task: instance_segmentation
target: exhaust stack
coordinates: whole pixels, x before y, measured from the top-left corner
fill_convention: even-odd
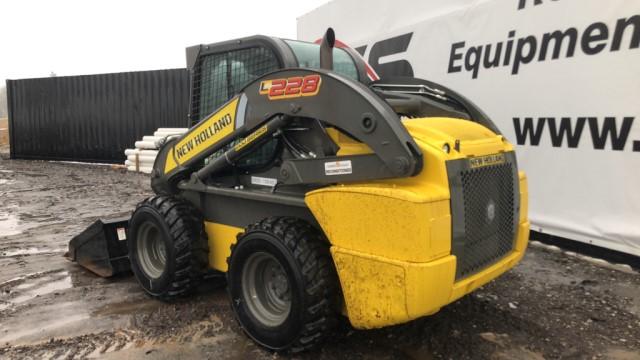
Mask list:
[[[329,27],[323,37],[320,47],[320,68],[328,70],[333,70],[333,48],[335,44],[335,34],[333,29]]]

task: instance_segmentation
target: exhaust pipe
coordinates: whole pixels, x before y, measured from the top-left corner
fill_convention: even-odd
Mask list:
[[[335,34],[333,28],[328,28],[322,40],[320,47],[320,68],[328,70],[333,70],[333,50],[335,43]]]

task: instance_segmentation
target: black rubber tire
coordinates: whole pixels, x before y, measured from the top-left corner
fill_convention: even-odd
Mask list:
[[[208,243],[202,217],[195,207],[185,201],[172,196],[158,195],[149,198],[138,204],[130,220],[128,245],[131,267],[138,281],[147,293],[153,297],[166,301],[179,296],[186,294],[196,286],[208,267]],[[139,231],[145,222],[150,222],[158,228],[166,251],[166,259],[162,273],[158,278],[151,277],[143,270],[138,253]]]
[[[259,344],[273,351],[296,352],[307,350],[320,343],[337,326],[339,283],[329,250],[329,244],[323,234],[303,220],[289,217],[270,217],[248,227],[244,233],[238,235],[238,241],[232,248],[231,256],[227,259],[229,267],[227,274],[228,290],[235,316],[243,330]],[[242,287],[242,273],[245,261],[255,252],[265,252],[272,256],[279,262],[287,276],[291,293],[291,310],[282,324],[277,326],[266,326],[253,316],[244,299]]]

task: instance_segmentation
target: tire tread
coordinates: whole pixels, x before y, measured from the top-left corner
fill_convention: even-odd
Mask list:
[[[173,245],[175,253],[176,267],[168,287],[161,293],[151,295],[162,300],[167,301],[186,294],[195,288],[207,266],[208,256],[208,242],[204,230],[202,217],[195,207],[184,200],[169,195],[157,195],[146,199],[137,205],[136,210],[141,207],[151,207],[161,215],[169,229],[169,234],[173,239]]]
[[[329,242],[321,232],[302,219],[290,217],[270,217],[248,226],[245,232],[238,235],[238,243],[242,242],[242,237],[249,232],[259,231],[270,233],[283,242],[293,255],[304,279],[304,293],[306,297],[304,308],[304,322],[301,333],[297,340],[292,343],[288,351],[294,353],[308,350],[318,345],[323,339],[327,337],[338,322],[336,310],[334,306],[339,293],[339,283],[329,250]],[[229,264],[231,256],[226,260]],[[234,246],[232,246],[232,255]]]

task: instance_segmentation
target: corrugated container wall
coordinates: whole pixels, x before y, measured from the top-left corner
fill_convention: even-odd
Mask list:
[[[151,135],[158,127],[188,127],[189,75],[186,69],[163,70],[16,80],[7,80],[9,114],[10,148],[11,158],[108,162],[121,162],[125,160],[124,149],[133,147],[136,140],[141,139],[143,135]]]

